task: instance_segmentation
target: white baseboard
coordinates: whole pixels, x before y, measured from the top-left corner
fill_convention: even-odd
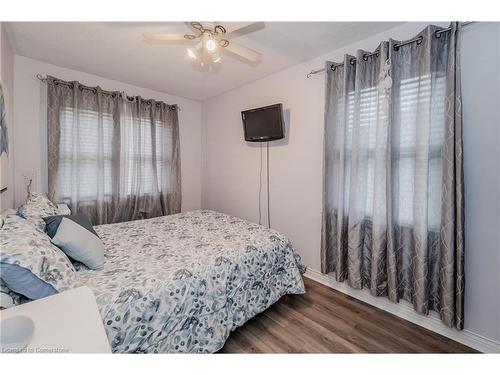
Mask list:
[[[406,301],[402,301],[399,303],[394,303],[383,297],[374,297],[366,290],[360,290],[351,288],[345,283],[337,282],[334,277],[322,273],[308,267],[305,276],[322,284],[369,304],[430,330],[475,349],[485,353],[500,353],[500,342],[492,340],[465,329],[461,331],[448,327],[442,323],[437,314],[433,314],[426,316],[421,315],[415,312],[412,305]]]

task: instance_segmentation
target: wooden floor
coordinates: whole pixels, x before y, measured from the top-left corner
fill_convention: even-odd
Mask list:
[[[475,352],[472,349],[412,323],[341,293],[304,277],[307,291],[304,295],[286,295],[267,310],[249,321],[243,326],[233,332],[220,352],[225,353],[462,353]]]

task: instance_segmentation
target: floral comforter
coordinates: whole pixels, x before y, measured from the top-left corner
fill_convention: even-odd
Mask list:
[[[285,294],[299,294],[305,292],[302,275],[306,269],[288,240],[277,232],[235,217],[211,211],[193,211],[186,213],[144,220],[97,226],[94,228],[103,241],[106,249],[104,271],[94,271],[85,269],[78,272],[80,280],[94,291],[113,352],[139,352],[170,353],[174,352],[211,353],[222,348],[231,331],[266,309]]]

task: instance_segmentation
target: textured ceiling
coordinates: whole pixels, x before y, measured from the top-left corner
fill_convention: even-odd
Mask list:
[[[142,34],[148,32],[183,33],[190,32],[185,23],[179,22],[33,22],[8,22],[8,30],[17,54],[47,62],[56,65],[163,92],[196,100],[203,100],[318,56],[371,35],[396,26],[401,23],[375,22],[271,22],[259,23],[254,32],[231,39],[262,53],[261,63],[252,66],[226,54],[222,60],[219,69],[214,72],[198,72],[189,64],[185,44],[153,45],[143,43]],[[242,23],[223,22],[228,29],[238,28]]]

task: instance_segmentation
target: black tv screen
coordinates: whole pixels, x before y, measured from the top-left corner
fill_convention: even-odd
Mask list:
[[[242,119],[243,123],[245,140],[249,142],[263,142],[280,139],[284,138],[284,126],[282,105],[281,103],[264,107],[248,110],[242,112]]]

